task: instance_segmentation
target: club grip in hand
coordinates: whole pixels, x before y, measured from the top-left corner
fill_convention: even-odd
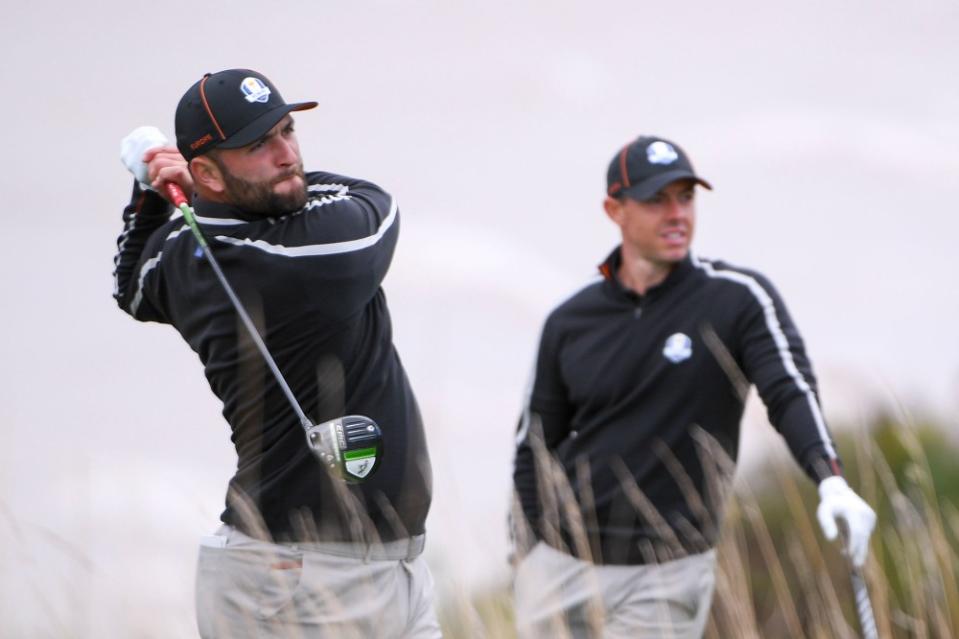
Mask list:
[[[183,205],[188,203],[186,196],[180,186],[172,182],[165,182],[164,187],[167,194],[177,208],[181,207]]]

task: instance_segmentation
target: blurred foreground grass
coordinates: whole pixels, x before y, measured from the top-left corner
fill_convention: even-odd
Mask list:
[[[880,637],[959,638],[959,447],[945,425],[880,415],[864,429],[837,429],[837,445],[845,464],[845,474],[852,487],[877,510],[878,518],[865,571]],[[776,637],[829,639],[861,636],[847,566],[837,547],[824,541],[814,514],[819,499],[815,487],[788,458],[752,473],[749,479],[739,482],[729,501],[719,552],[716,591],[706,636],[710,639]],[[439,612],[447,639],[515,637],[509,585],[448,600]]]
[[[877,510],[879,518],[865,572],[880,635],[885,638],[959,638],[959,432],[945,424],[882,415],[861,429],[836,429],[837,441],[849,483]],[[835,544],[825,543],[815,518],[817,490],[787,457],[740,480],[729,500],[718,556],[717,586],[706,636],[711,639],[774,637],[830,639],[860,636],[847,565]],[[159,594],[156,608],[166,611],[162,620],[128,612],[121,595],[110,601],[109,618],[91,618],[85,593],[110,573],[85,554],[82,547],[17,521],[0,501],[0,541],[5,542],[0,558],[0,584],[8,585],[0,597],[0,637],[188,637],[196,635],[190,606],[165,604]],[[444,592],[439,613],[447,639],[515,638],[512,598],[508,583],[484,592]],[[146,590],[161,594],[163,582],[181,591],[187,581],[169,578],[155,565],[138,566]],[[498,555],[489,562],[502,562]]]

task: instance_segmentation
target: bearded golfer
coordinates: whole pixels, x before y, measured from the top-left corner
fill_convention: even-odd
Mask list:
[[[617,151],[608,168],[605,213],[620,229],[622,241],[599,266],[600,278],[576,293],[548,316],[542,333],[531,392],[518,434],[514,479],[522,516],[532,534],[531,550],[518,564],[515,581],[517,620],[522,637],[555,637],[568,630],[575,637],[701,637],[706,624],[714,587],[715,547],[722,520],[722,489],[732,470],[718,459],[736,459],[746,392],[754,383],[773,423],[806,473],[820,488],[819,518],[828,539],[837,537],[837,519],[845,522],[849,532],[848,552],[856,566],[863,565],[876,515],[843,480],[840,461],[822,414],[812,369],[797,329],[771,282],[756,272],[693,256],[689,251],[696,223],[696,187],[711,188],[695,171],[683,149],[660,137],[640,137]]]
[[[371,182],[325,172],[304,172],[292,114],[316,107],[316,102],[286,103],[268,78],[253,70],[233,69],[205,75],[186,91],[175,110],[176,147],[160,145],[155,134],[139,129],[123,140],[123,161],[137,176],[115,259],[115,299],[136,320],[170,323],[199,356],[212,390],[221,401],[238,458],[218,531],[201,542],[196,587],[198,623],[201,637],[439,637],[431,577],[423,556],[424,526],[431,499],[430,463],[417,403],[392,342],[390,317],[382,287],[398,237],[399,213],[393,197]],[[349,485],[328,472],[307,444],[299,419],[255,346],[194,237],[163,195],[165,182],[174,182],[192,197],[196,219],[219,265],[249,314],[303,411],[316,424],[348,415],[369,416],[381,429],[384,454],[375,473]]]

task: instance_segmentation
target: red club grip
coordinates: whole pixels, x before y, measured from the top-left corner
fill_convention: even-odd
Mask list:
[[[178,208],[185,204],[189,204],[186,197],[180,186],[172,182],[165,182],[164,184],[167,194],[174,204]]]

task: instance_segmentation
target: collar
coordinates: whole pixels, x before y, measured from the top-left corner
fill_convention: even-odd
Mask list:
[[[600,272],[604,279],[608,288],[620,295],[624,295],[634,300],[653,298],[668,290],[687,277],[695,268],[692,262],[692,253],[688,252],[686,257],[680,262],[676,264],[664,280],[658,284],[649,288],[644,295],[640,295],[622,284],[618,277],[618,270],[622,263],[621,244],[614,249],[598,267]]]

